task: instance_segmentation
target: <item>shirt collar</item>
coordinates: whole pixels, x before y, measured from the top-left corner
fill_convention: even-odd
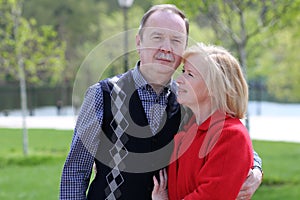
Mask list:
[[[142,87],[144,87],[148,84],[146,80],[144,78],[140,72],[140,61],[138,61],[135,67],[132,72],[133,79],[134,79],[136,89],[138,89]]]
[[[132,75],[134,80],[136,89],[143,88],[143,87],[146,88],[149,86],[148,82],[146,81],[140,71],[140,62],[139,60],[136,64],[136,65],[132,71]],[[165,91],[166,89],[170,90],[169,89],[174,93],[176,93],[177,89],[177,85],[175,81],[174,81],[172,77],[171,79],[165,87]]]

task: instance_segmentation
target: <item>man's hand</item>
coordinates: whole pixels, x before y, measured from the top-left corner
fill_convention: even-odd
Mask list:
[[[242,187],[238,195],[237,200],[250,200],[253,195],[261,183],[262,181],[262,173],[258,168],[254,168],[249,170],[248,176],[246,180],[242,186]]]

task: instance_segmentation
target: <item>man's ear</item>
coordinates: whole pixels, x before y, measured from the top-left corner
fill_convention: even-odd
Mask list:
[[[136,48],[138,53],[140,54],[141,42],[141,38],[139,34],[137,34],[136,37]]]

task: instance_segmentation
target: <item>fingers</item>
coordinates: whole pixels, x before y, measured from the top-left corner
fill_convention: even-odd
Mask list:
[[[154,184],[153,192],[158,192],[160,186],[155,176],[153,176],[153,180]]]
[[[249,171],[246,179],[242,186],[236,199],[239,200],[247,199],[246,198],[246,196],[250,195],[249,194],[249,186],[250,188],[249,181],[250,177],[251,179],[252,170],[250,169]]]
[[[163,171],[164,179],[167,180],[167,172],[165,168],[161,171]]]
[[[253,173],[252,169],[250,167],[247,177],[251,176]]]
[[[240,191],[236,199],[239,200],[243,200],[250,199],[250,195],[249,195],[248,191]]]
[[[249,189],[244,189],[246,190],[240,190],[240,191],[236,199],[237,200],[246,200],[251,199],[251,198],[250,190]]]
[[[166,188],[167,186],[168,179],[167,176],[167,172],[165,168],[163,170],[164,179],[166,183]]]
[[[154,175],[153,177],[154,187],[154,189],[152,189],[156,191],[162,189],[160,190],[165,190],[167,187],[167,174],[166,169],[162,169],[164,170],[160,170],[159,173],[159,178],[160,182],[159,183],[157,179]]]
[[[256,189],[255,182],[256,184],[255,177],[255,176],[252,169],[250,169],[248,173],[247,177],[241,188],[237,197],[237,200],[246,200],[251,199],[252,195],[253,195]]]
[[[245,181],[242,186],[240,190],[240,193],[246,193],[246,191],[248,191],[250,187],[249,183],[246,181]]]
[[[153,178],[154,185],[153,189],[151,197],[152,197],[152,200],[162,200],[162,199],[166,200],[168,199],[167,186],[167,174],[166,169],[164,169],[159,171],[159,181],[154,175]]]
[[[252,199],[248,196],[239,196],[241,197],[237,197],[236,200],[250,200]]]
[[[166,189],[167,182],[166,178],[166,174],[165,170],[161,170],[159,171],[160,181],[160,188],[162,189]]]

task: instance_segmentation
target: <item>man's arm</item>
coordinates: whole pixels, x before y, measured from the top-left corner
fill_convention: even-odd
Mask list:
[[[253,168],[249,170],[248,176],[241,189],[238,195],[237,200],[250,200],[253,195],[260,185],[262,181],[263,177],[262,165],[262,161],[258,154],[254,151],[253,150],[254,158],[254,163]]]
[[[88,187],[89,182],[91,173],[91,170],[94,160],[93,156],[88,152],[81,141],[79,137],[76,137],[76,132],[71,146],[71,149],[64,165],[60,185],[60,200],[70,200],[68,199],[81,200],[86,199],[86,191]]]
[[[259,156],[255,151],[253,151],[254,157],[254,161],[253,168],[255,169],[256,168],[260,169],[261,173],[262,171],[262,160]]]
[[[103,94],[99,83],[89,88],[86,94],[77,120],[73,138],[70,150],[63,169],[60,186],[60,199],[63,200],[65,199],[80,200],[86,199],[86,191],[88,187],[90,179],[91,172],[94,161],[94,156],[98,147],[99,141],[98,135],[101,131],[102,120],[103,116]]]

